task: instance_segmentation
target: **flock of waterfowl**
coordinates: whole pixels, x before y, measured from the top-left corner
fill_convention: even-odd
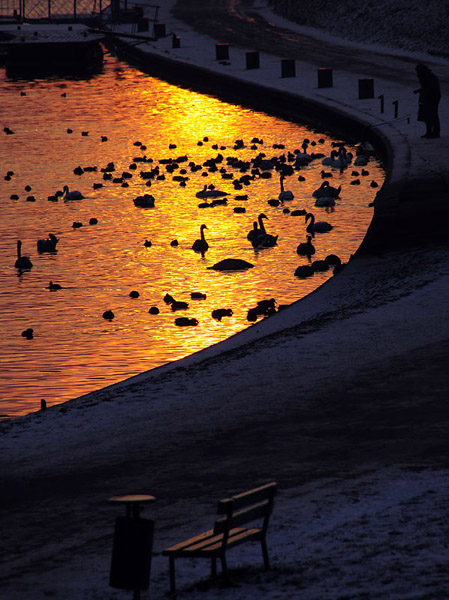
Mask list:
[[[263,141],[255,137],[251,142],[251,149],[259,152],[250,160],[243,160],[234,155],[226,158],[221,152],[201,164],[196,164],[185,155],[176,158],[161,159],[157,165],[144,154],[134,158],[128,170],[114,178],[115,164],[111,162],[101,169],[104,182],[108,181],[127,187],[139,164],[146,165],[139,175],[144,185],[148,187],[170,175],[182,187],[186,187],[190,173],[202,170],[202,176],[217,172],[233,186],[236,200],[248,200],[248,194],[236,194],[256,180],[278,177],[280,189],[278,197],[267,200],[268,206],[281,208],[285,215],[304,216],[306,240],[297,244],[296,253],[302,257],[307,257],[309,264],[300,265],[293,274],[301,279],[334,267],[334,273],[342,265],[338,256],[330,254],[324,260],[310,261],[316,251],[312,241],[316,234],[322,234],[333,230],[333,224],[323,220],[317,220],[311,210],[301,209],[290,210],[286,205],[296,197],[291,190],[286,189],[286,179],[296,174],[298,181],[305,181],[305,177],[297,172],[314,161],[321,161],[321,165],[342,171],[350,166],[366,166],[373,154],[372,148],[364,143],[356,146],[356,156],[349,152],[343,144],[337,144],[328,156],[319,152],[309,152],[309,148],[323,143],[322,138],[317,142],[306,139],[299,150],[269,157],[259,149]],[[261,211],[245,236],[256,252],[277,246],[279,242],[279,235],[267,232],[264,222],[269,218]],[[321,177],[325,180],[312,194],[316,207],[332,207],[341,198],[342,186],[332,187],[328,180],[334,174],[321,170]],[[218,189],[212,184],[204,184],[203,188],[195,193],[195,197],[203,201],[197,207],[201,209],[227,204],[230,192]],[[206,268],[222,271],[245,270],[254,267],[252,263],[239,258],[226,258]],[[275,299],[269,299],[248,310],[248,320],[253,320],[262,315],[270,315],[276,312]],[[81,200],[86,197],[81,191],[69,189],[68,185],[64,185],[62,190],[48,197],[49,200]],[[59,239],[51,232],[48,237],[37,241],[37,252],[56,252]],[[200,237],[192,243],[191,249],[203,255],[210,249],[205,236],[207,225],[202,223],[199,231]],[[19,239],[17,243],[17,259],[14,266],[21,271],[30,270],[33,265],[30,258],[22,255],[22,243]],[[137,208],[156,208],[155,196],[145,193],[134,198],[133,203]],[[171,306],[172,311],[189,309],[188,302],[177,301],[167,294],[163,300]],[[231,307],[212,310],[212,317],[217,320],[233,314]],[[197,318],[182,318],[174,320],[177,326],[190,326],[199,324]],[[73,172],[80,176],[85,172],[97,172],[97,167],[78,167]],[[232,149],[237,150],[245,147],[243,140],[236,140]],[[60,285],[50,281],[48,289],[52,291],[63,289]],[[112,320],[115,315],[110,309],[102,313],[105,319]],[[192,298],[203,299],[207,296],[201,292],[192,292]],[[133,144],[145,153],[146,147],[140,141]],[[95,182],[92,186],[95,191],[103,188],[103,183]],[[149,248],[153,245],[151,240],[146,239],[142,245]],[[149,314],[158,314],[158,307],[150,307]],[[224,146],[213,144],[214,150],[225,150]],[[245,212],[245,207],[235,207],[234,212]],[[131,291],[130,297],[138,298],[140,293]],[[4,179],[11,180],[13,174],[10,170]],[[178,240],[172,240],[169,245],[178,246]],[[206,137],[197,144],[201,145],[209,141]],[[74,222],[72,227],[81,227],[82,223]],[[276,149],[284,149],[283,144],[276,144]],[[359,176],[359,171],[351,171],[354,177]],[[367,176],[370,172],[363,170],[361,176]],[[12,200],[18,199],[17,195],[11,195]],[[90,224],[96,223],[97,219],[91,219]],[[176,144],[171,144],[170,149],[176,148]],[[377,183],[372,181],[371,186],[376,187]],[[101,141],[106,141],[107,137],[103,136]]]

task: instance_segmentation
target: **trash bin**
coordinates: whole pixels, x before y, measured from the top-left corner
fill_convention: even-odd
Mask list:
[[[108,503],[121,504],[125,506],[125,516],[117,517],[115,523],[109,583],[111,587],[126,590],[132,590],[134,600],[140,600],[140,591],[149,589],[154,529],[154,521],[147,519],[141,518],[140,513],[143,505],[155,501],[155,497],[144,494],[133,494],[135,495],[116,496],[109,499]]]
[[[127,590],[148,590],[150,581],[151,563],[154,527],[154,521],[148,519],[121,516],[116,518],[115,525],[113,547],[109,583],[111,587]]]

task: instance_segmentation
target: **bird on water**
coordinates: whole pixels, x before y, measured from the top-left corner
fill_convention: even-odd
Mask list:
[[[63,189],[64,195],[64,200],[74,200],[83,199],[84,195],[79,191],[78,190],[74,190],[70,191],[68,186],[64,185]]]
[[[21,251],[22,244],[21,240],[17,240],[17,259],[15,263],[15,268],[22,269],[30,269],[33,265],[30,259],[26,256],[22,256]]]
[[[200,227],[200,238],[196,240],[195,241],[192,246],[192,249],[197,252],[204,252],[208,250],[209,246],[206,240],[205,239],[204,233],[204,229],[207,229],[207,227],[204,223]]]

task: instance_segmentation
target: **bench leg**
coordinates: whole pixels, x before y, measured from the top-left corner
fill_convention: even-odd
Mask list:
[[[226,557],[224,551],[220,556],[223,574],[225,580],[228,580],[228,574]]]
[[[262,538],[261,541],[263,558],[266,571],[267,570],[271,569],[270,568],[269,558],[267,546],[265,538]]]
[[[172,594],[176,594],[175,570],[175,560],[174,556],[169,556],[169,563],[170,583],[170,593]]]
[[[216,558],[214,555],[212,558],[211,556],[211,578],[215,579],[217,575]]]

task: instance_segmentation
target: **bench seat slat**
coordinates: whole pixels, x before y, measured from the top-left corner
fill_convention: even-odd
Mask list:
[[[162,554],[164,555],[184,550],[185,549],[194,544],[199,543],[203,540],[207,540],[210,538],[214,537],[214,530],[211,529],[198,535],[178,543],[164,550]]]
[[[163,551],[163,555],[168,555],[190,557],[204,557],[218,555],[223,547],[223,536],[221,535],[205,539],[201,542],[187,545],[181,548],[175,550],[169,549]],[[236,528],[230,532],[226,545],[226,549],[249,540],[250,538],[259,539],[261,530],[258,528],[248,529]]]

